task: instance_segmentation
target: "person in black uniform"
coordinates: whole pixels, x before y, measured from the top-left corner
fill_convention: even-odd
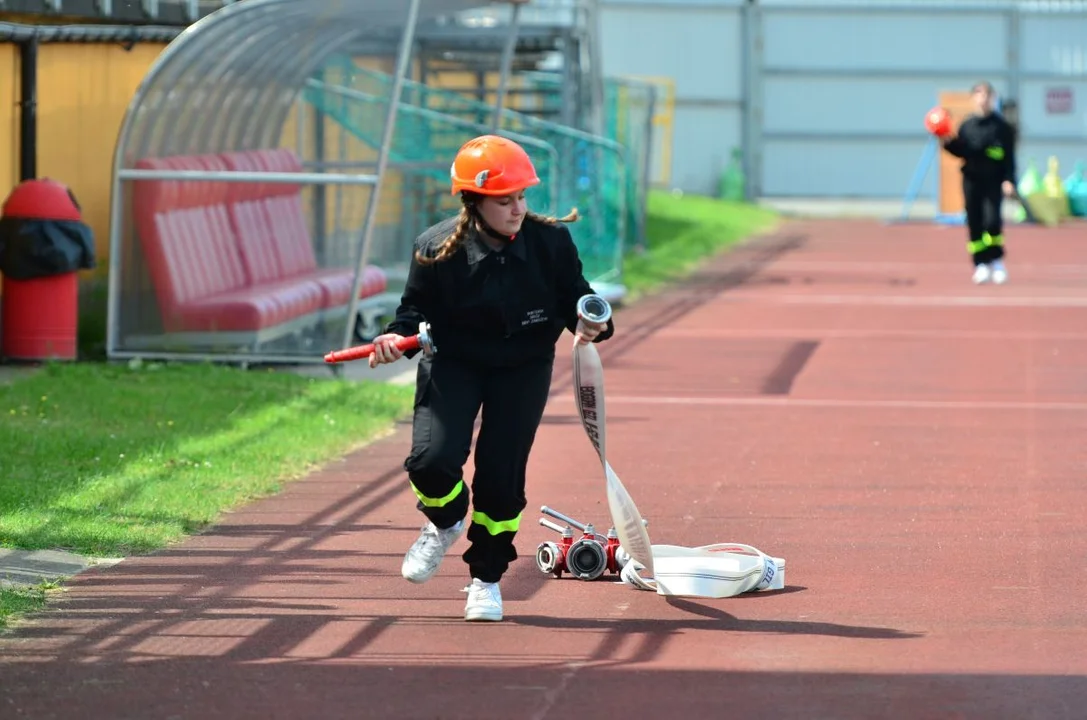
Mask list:
[[[421,321],[429,322],[437,354],[422,358],[418,366],[411,450],[404,465],[426,523],[403,559],[402,574],[410,582],[423,583],[434,575],[448,549],[464,530],[471,498],[462,473],[470,452],[475,419],[482,408],[482,420],[475,449],[468,550],[462,555],[472,577],[465,610],[466,620],[502,620],[502,601],[498,583],[517,555],[514,543],[525,501],[526,465],[549,395],[557,341],[567,329],[582,343],[606,341],[614,333],[613,320],[601,325],[578,318],[577,303],[582,296],[595,292],[583,275],[579,253],[564,222],[577,220],[576,210],[561,220],[528,212],[523,191],[540,182],[529,156],[518,143],[488,134],[469,141],[459,150],[451,169],[452,193],[461,193],[461,213],[424,231],[416,240],[405,289],[394,319],[376,339],[370,365],[392,362],[403,355],[393,343],[416,332]]]
[[[992,281],[999,284],[1007,280],[1003,231],[1002,202],[1004,196],[1016,197],[1016,132],[1012,125],[994,110],[994,90],[988,82],[979,82],[971,89],[977,112],[964,120],[956,135],[943,139],[943,146],[949,153],[962,159],[963,190],[969,237],[968,246],[975,269],[973,280],[978,284]]]

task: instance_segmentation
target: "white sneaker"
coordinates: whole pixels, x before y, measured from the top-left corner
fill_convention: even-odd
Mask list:
[[[992,264],[991,280],[997,284],[1002,284],[1006,282],[1008,277],[1007,271],[1002,260],[995,260]]]
[[[405,555],[402,565],[402,576],[413,583],[423,583],[430,579],[438,569],[448,549],[459,537],[463,531],[464,525],[463,519],[451,528],[440,530],[431,521],[423,526],[420,535]]]
[[[972,279],[975,284],[983,284],[987,282],[991,279],[991,270],[989,264],[981,264],[976,267]]]
[[[503,620],[502,598],[498,583],[485,583],[477,579],[473,579],[472,583],[463,590],[468,593],[465,609],[465,620],[470,621],[499,621]]]

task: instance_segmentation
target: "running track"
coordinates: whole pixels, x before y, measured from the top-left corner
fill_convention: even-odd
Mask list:
[[[0,718],[397,718],[677,718],[1058,720],[1087,714],[1087,533],[1083,528],[1087,501],[1087,234],[1083,226],[1053,230],[1011,228],[1008,286],[972,287],[960,228],[812,221],[792,224],[719,260],[687,284],[619,313],[617,338],[602,348],[606,372],[609,459],[647,517],[653,542],[691,545],[741,541],[787,560],[787,590],[716,601],[668,599],[620,585],[543,578],[533,566],[533,548],[554,533],[535,524],[541,503],[607,527],[603,480],[572,404],[568,340],[563,339],[552,402],[537,442],[518,562],[504,584],[507,620],[496,626],[463,623],[463,541],[430,585],[415,587],[399,578],[399,563],[419,524],[401,468],[409,427],[273,497],[226,516],[223,524],[173,549],[80,576],[48,611],[0,642]]]

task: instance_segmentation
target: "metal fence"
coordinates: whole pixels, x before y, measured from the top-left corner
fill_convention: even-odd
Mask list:
[[[587,278],[596,284],[619,282],[625,248],[640,241],[645,201],[645,173],[648,121],[631,112],[629,104],[611,111],[614,126],[623,130],[624,143],[506,109],[499,112],[497,132],[523,143],[541,172],[542,185],[529,191],[529,202],[536,212],[562,214],[576,206],[583,218],[569,227],[579,250]],[[399,239],[400,246],[411,240],[408,236],[445,217],[458,206],[448,193],[448,164],[462,143],[472,135],[493,131],[494,108],[458,92],[448,91],[405,80],[401,99],[400,116],[392,149],[395,159],[435,163],[439,166],[426,175],[419,173],[411,183],[409,195],[402,192],[404,236]],[[325,77],[337,77],[339,84],[312,85],[307,98],[363,138],[373,135],[368,127],[379,121],[393,78],[340,57],[327,68]]]
[[[489,125],[442,113],[410,100],[418,91],[412,82],[405,80],[397,115],[397,125],[388,150],[392,167],[385,179],[386,191],[381,214],[377,221],[371,251],[371,260],[391,274],[402,277],[406,272],[414,240],[423,230],[458,211],[461,203],[449,193],[449,166],[456,151],[467,138],[489,132]],[[339,61],[328,64],[315,78],[308,80],[302,98],[316,116],[335,123],[339,131],[335,148],[326,148],[326,154],[341,159],[357,143],[375,152],[380,147],[384,118],[388,112],[393,80],[390,76]],[[546,214],[557,209],[559,156],[555,148],[541,139],[513,132],[504,132],[506,136],[520,143],[533,159],[542,182],[532,199],[535,207]],[[345,189],[337,188],[333,193],[337,219],[351,210]],[[338,221],[334,233],[351,235],[352,229]],[[310,164],[327,168],[336,166],[341,160],[321,162],[315,159]]]
[[[603,176],[609,181],[619,180],[623,183],[620,191],[623,196],[622,242],[626,249],[642,247],[646,244],[645,230],[647,195],[652,184],[652,167],[654,139],[660,132],[657,128],[657,105],[661,100],[658,84],[631,78],[604,77],[603,82],[603,93],[601,113],[601,132],[608,140],[610,147],[622,158],[623,170],[621,179],[611,172],[604,172]],[[534,72],[522,74],[522,80],[528,88],[549,90],[551,96],[561,97],[563,77],[555,73]],[[541,122],[529,118],[510,121],[530,128],[542,127]],[[607,168],[611,154],[605,156],[601,167]],[[504,122],[515,113],[503,116]]]

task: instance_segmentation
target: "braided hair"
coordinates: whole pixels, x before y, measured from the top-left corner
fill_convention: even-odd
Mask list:
[[[430,265],[447,260],[453,256],[467,238],[473,222],[478,216],[477,203],[484,197],[475,193],[461,192],[462,207],[457,217],[458,221],[452,233],[439,245],[438,250],[434,257],[427,256],[420,250],[416,251],[415,258],[422,265]],[[561,222],[566,223],[576,222],[580,216],[575,207],[565,217],[546,216],[531,212],[526,212],[526,218],[542,224],[553,225]]]
[[[572,223],[577,221],[580,217],[577,208],[573,208],[565,217],[545,216],[531,212],[526,212],[526,217],[542,224],[554,225],[558,223]]]
[[[424,255],[421,249],[415,251],[415,258],[422,265],[431,265],[438,262],[443,262],[451,257],[459,248],[467,237],[473,218],[469,208],[466,203],[460,211],[455,229],[440,245],[437,252],[433,258]]]

